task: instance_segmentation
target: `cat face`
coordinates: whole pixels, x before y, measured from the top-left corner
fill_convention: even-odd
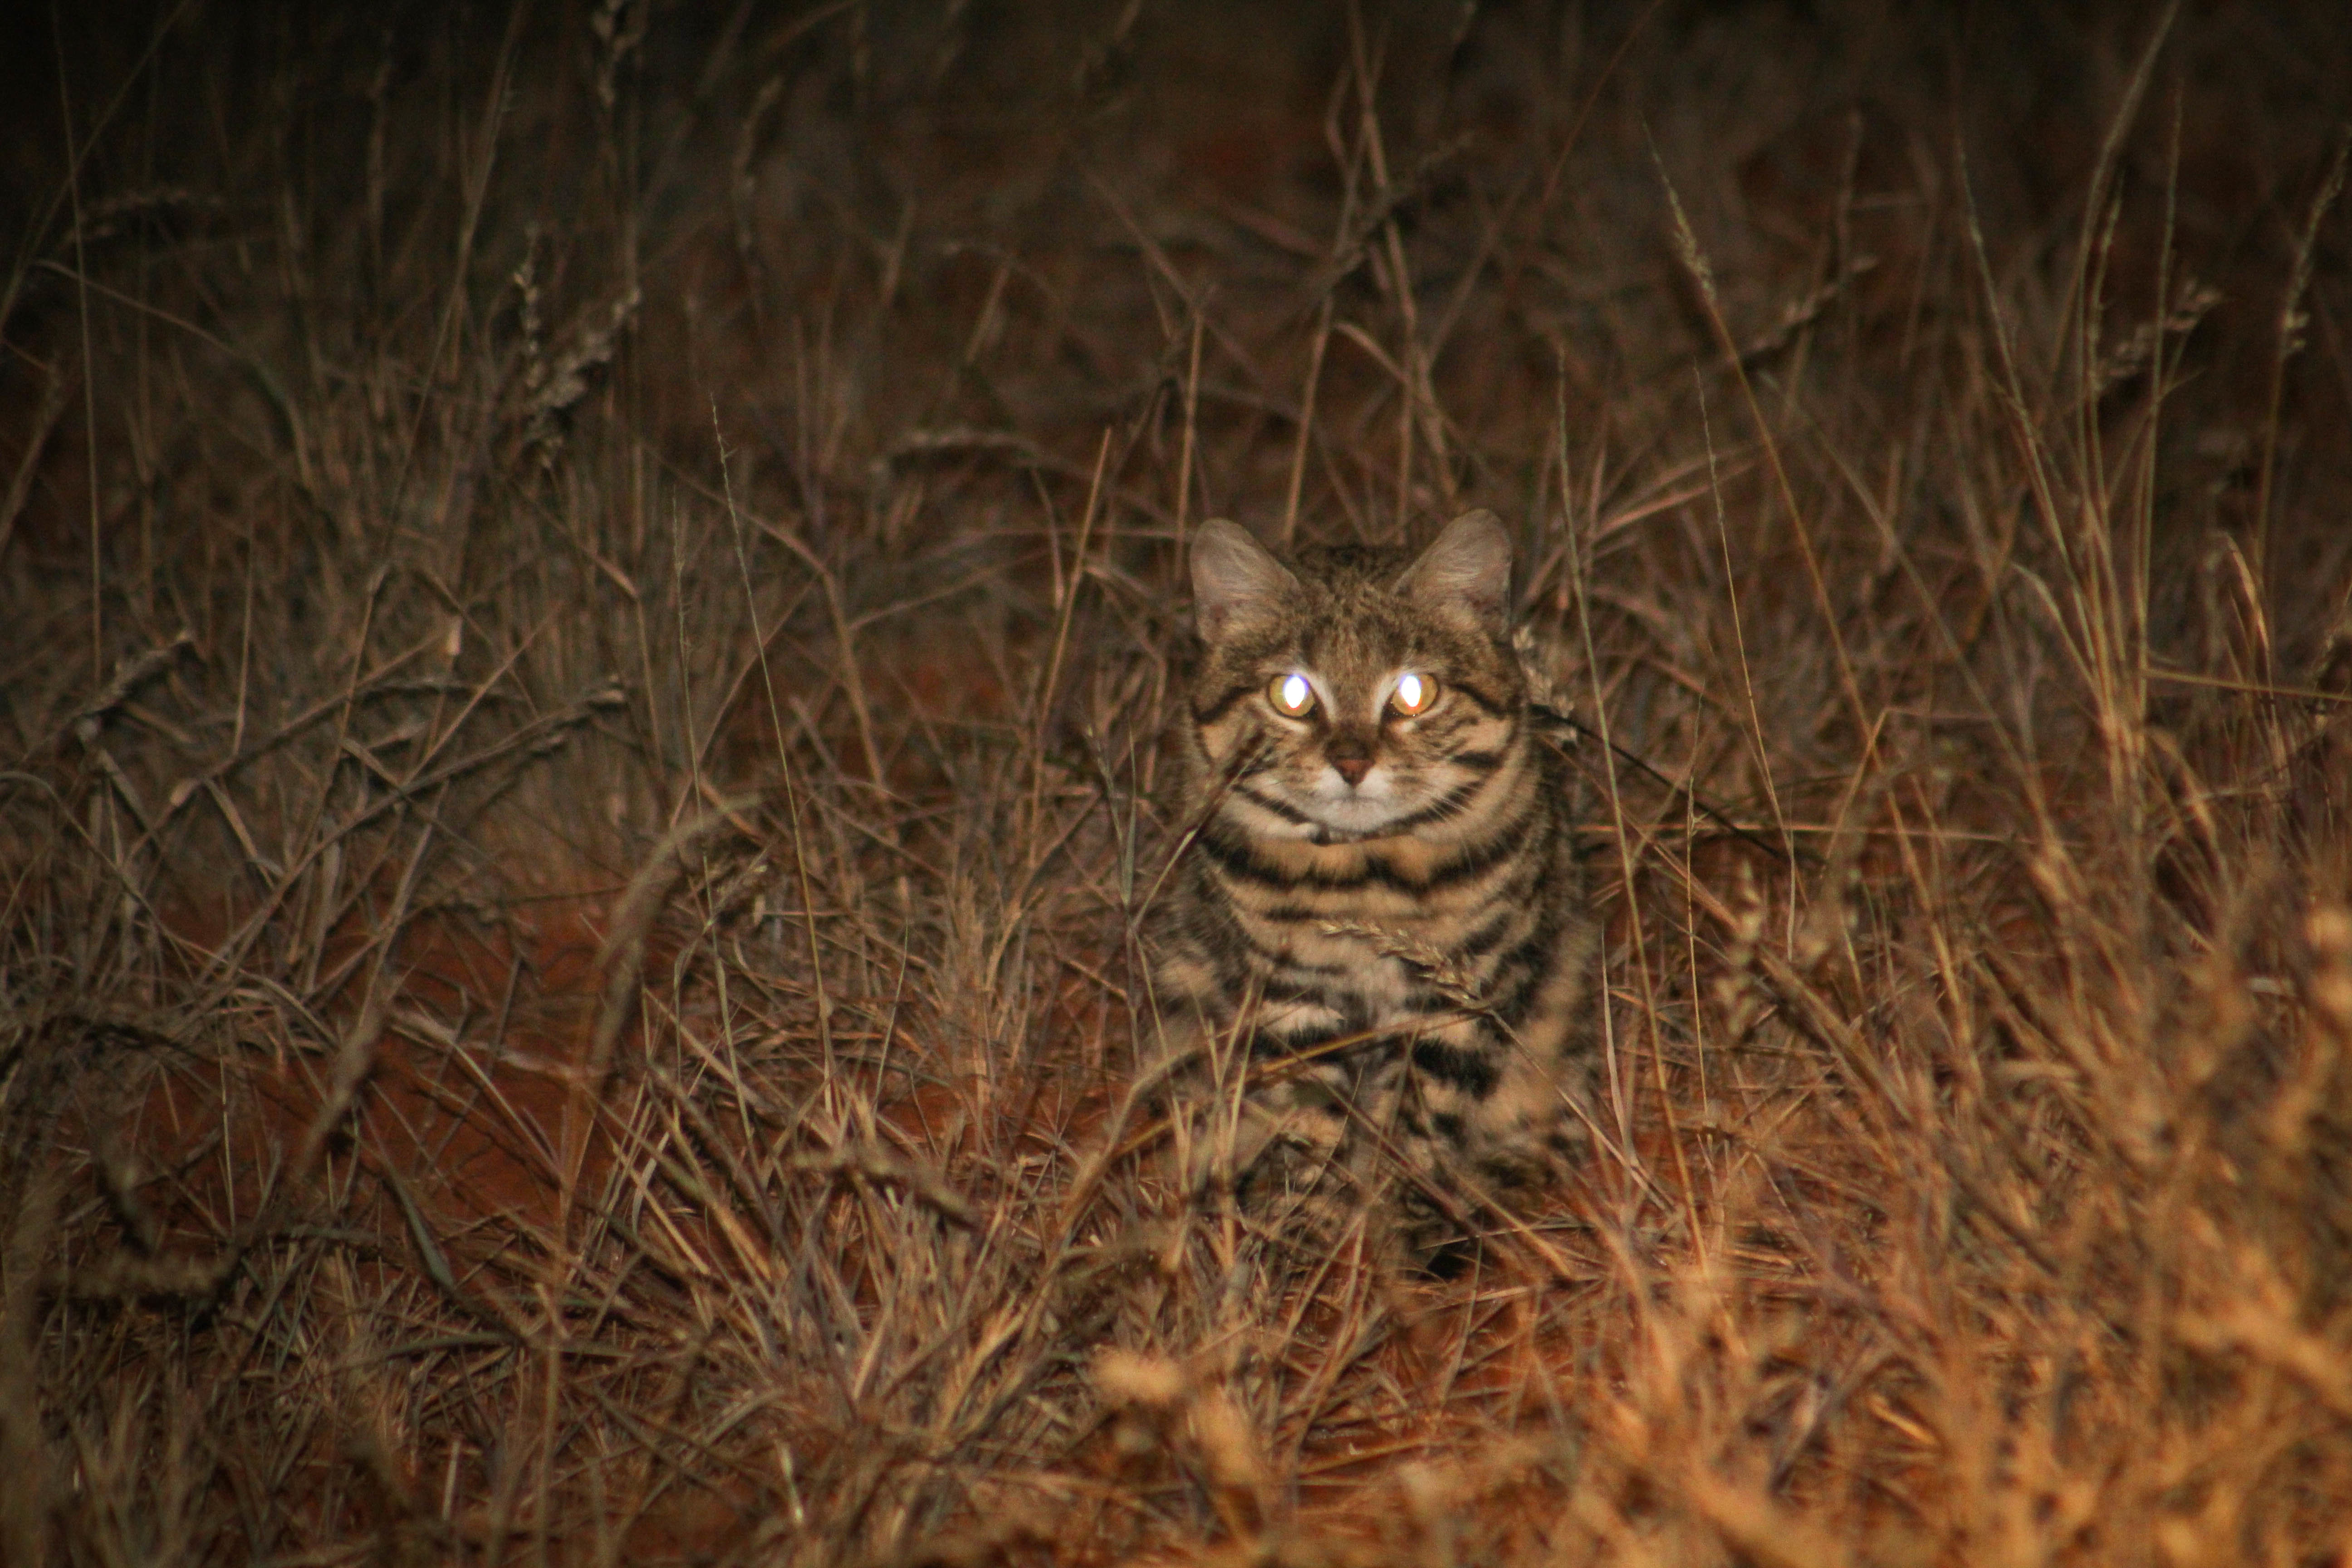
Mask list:
[[[1507,646],[1509,540],[1490,512],[1459,517],[1409,566],[1392,552],[1349,547],[1306,553],[1294,573],[1231,522],[1206,523],[1192,546],[1196,614],[1208,653],[1192,697],[1199,757],[1230,790],[1226,813],[1259,836],[1330,842],[1414,833],[1443,837],[1448,819],[1507,754],[1525,702],[1522,679]]]

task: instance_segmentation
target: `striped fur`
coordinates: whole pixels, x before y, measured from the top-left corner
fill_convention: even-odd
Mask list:
[[[1303,553],[1294,573],[1230,521],[1205,524],[1192,546],[1196,617],[1204,646],[1182,732],[1181,819],[1191,835],[1156,930],[1154,979],[1165,1047],[1189,1062],[1178,1124],[1189,1173],[1327,1206],[1333,1196],[1393,1185],[1411,1244],[1424,1251],[1451,1241],[1485,1195],[1537,1179],[1582,1138],[1573,1114],[1587,1063],[1595,933],[1572,835],[1570,786],[1559,755],[1530,733],[1525,678],[1507,641],[1511,545],[1491,512],[1459,517],[1416,562],[1396,552],[1347,547]]]

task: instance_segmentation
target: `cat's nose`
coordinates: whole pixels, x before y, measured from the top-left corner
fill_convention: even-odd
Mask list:
[[[1326,747],[1326,758],[1351,788],[1360,784],[1373,764],[1372,748],[1369,739],[1355,734],[1342,733],[1332,738]]]

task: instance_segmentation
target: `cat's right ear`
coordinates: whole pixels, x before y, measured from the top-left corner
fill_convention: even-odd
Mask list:
[[[1465,612],[1498,637],[1508,630],[1513,549],[1509,534],[1493,512],[1480,508],[1454,519],[1397,583],[1397,590],[1433,610],[1457,615]]]
[[[1230,521],[1214,520],[1202,523],[1191,543],[1191,563],[1197,629],[1204,640],[1214,643],[1239,624],[1273,614],[1284,597],[1298,588],[1298,578],[1244,530]]]

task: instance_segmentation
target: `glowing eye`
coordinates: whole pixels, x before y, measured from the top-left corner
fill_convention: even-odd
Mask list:
[[[1269,699],[1277,710],[1286,716],[1299,717],[1310,711],[1316,702],[1310,682],[1302,675],[1295,672],[1277,678],[1269,689]]]
[[[1399,677],[1391,700],[1398,712],[1410,716],[1425,711],[1436,696],[1436,685],[1433,679],[1415,673],[1408,672]]]

